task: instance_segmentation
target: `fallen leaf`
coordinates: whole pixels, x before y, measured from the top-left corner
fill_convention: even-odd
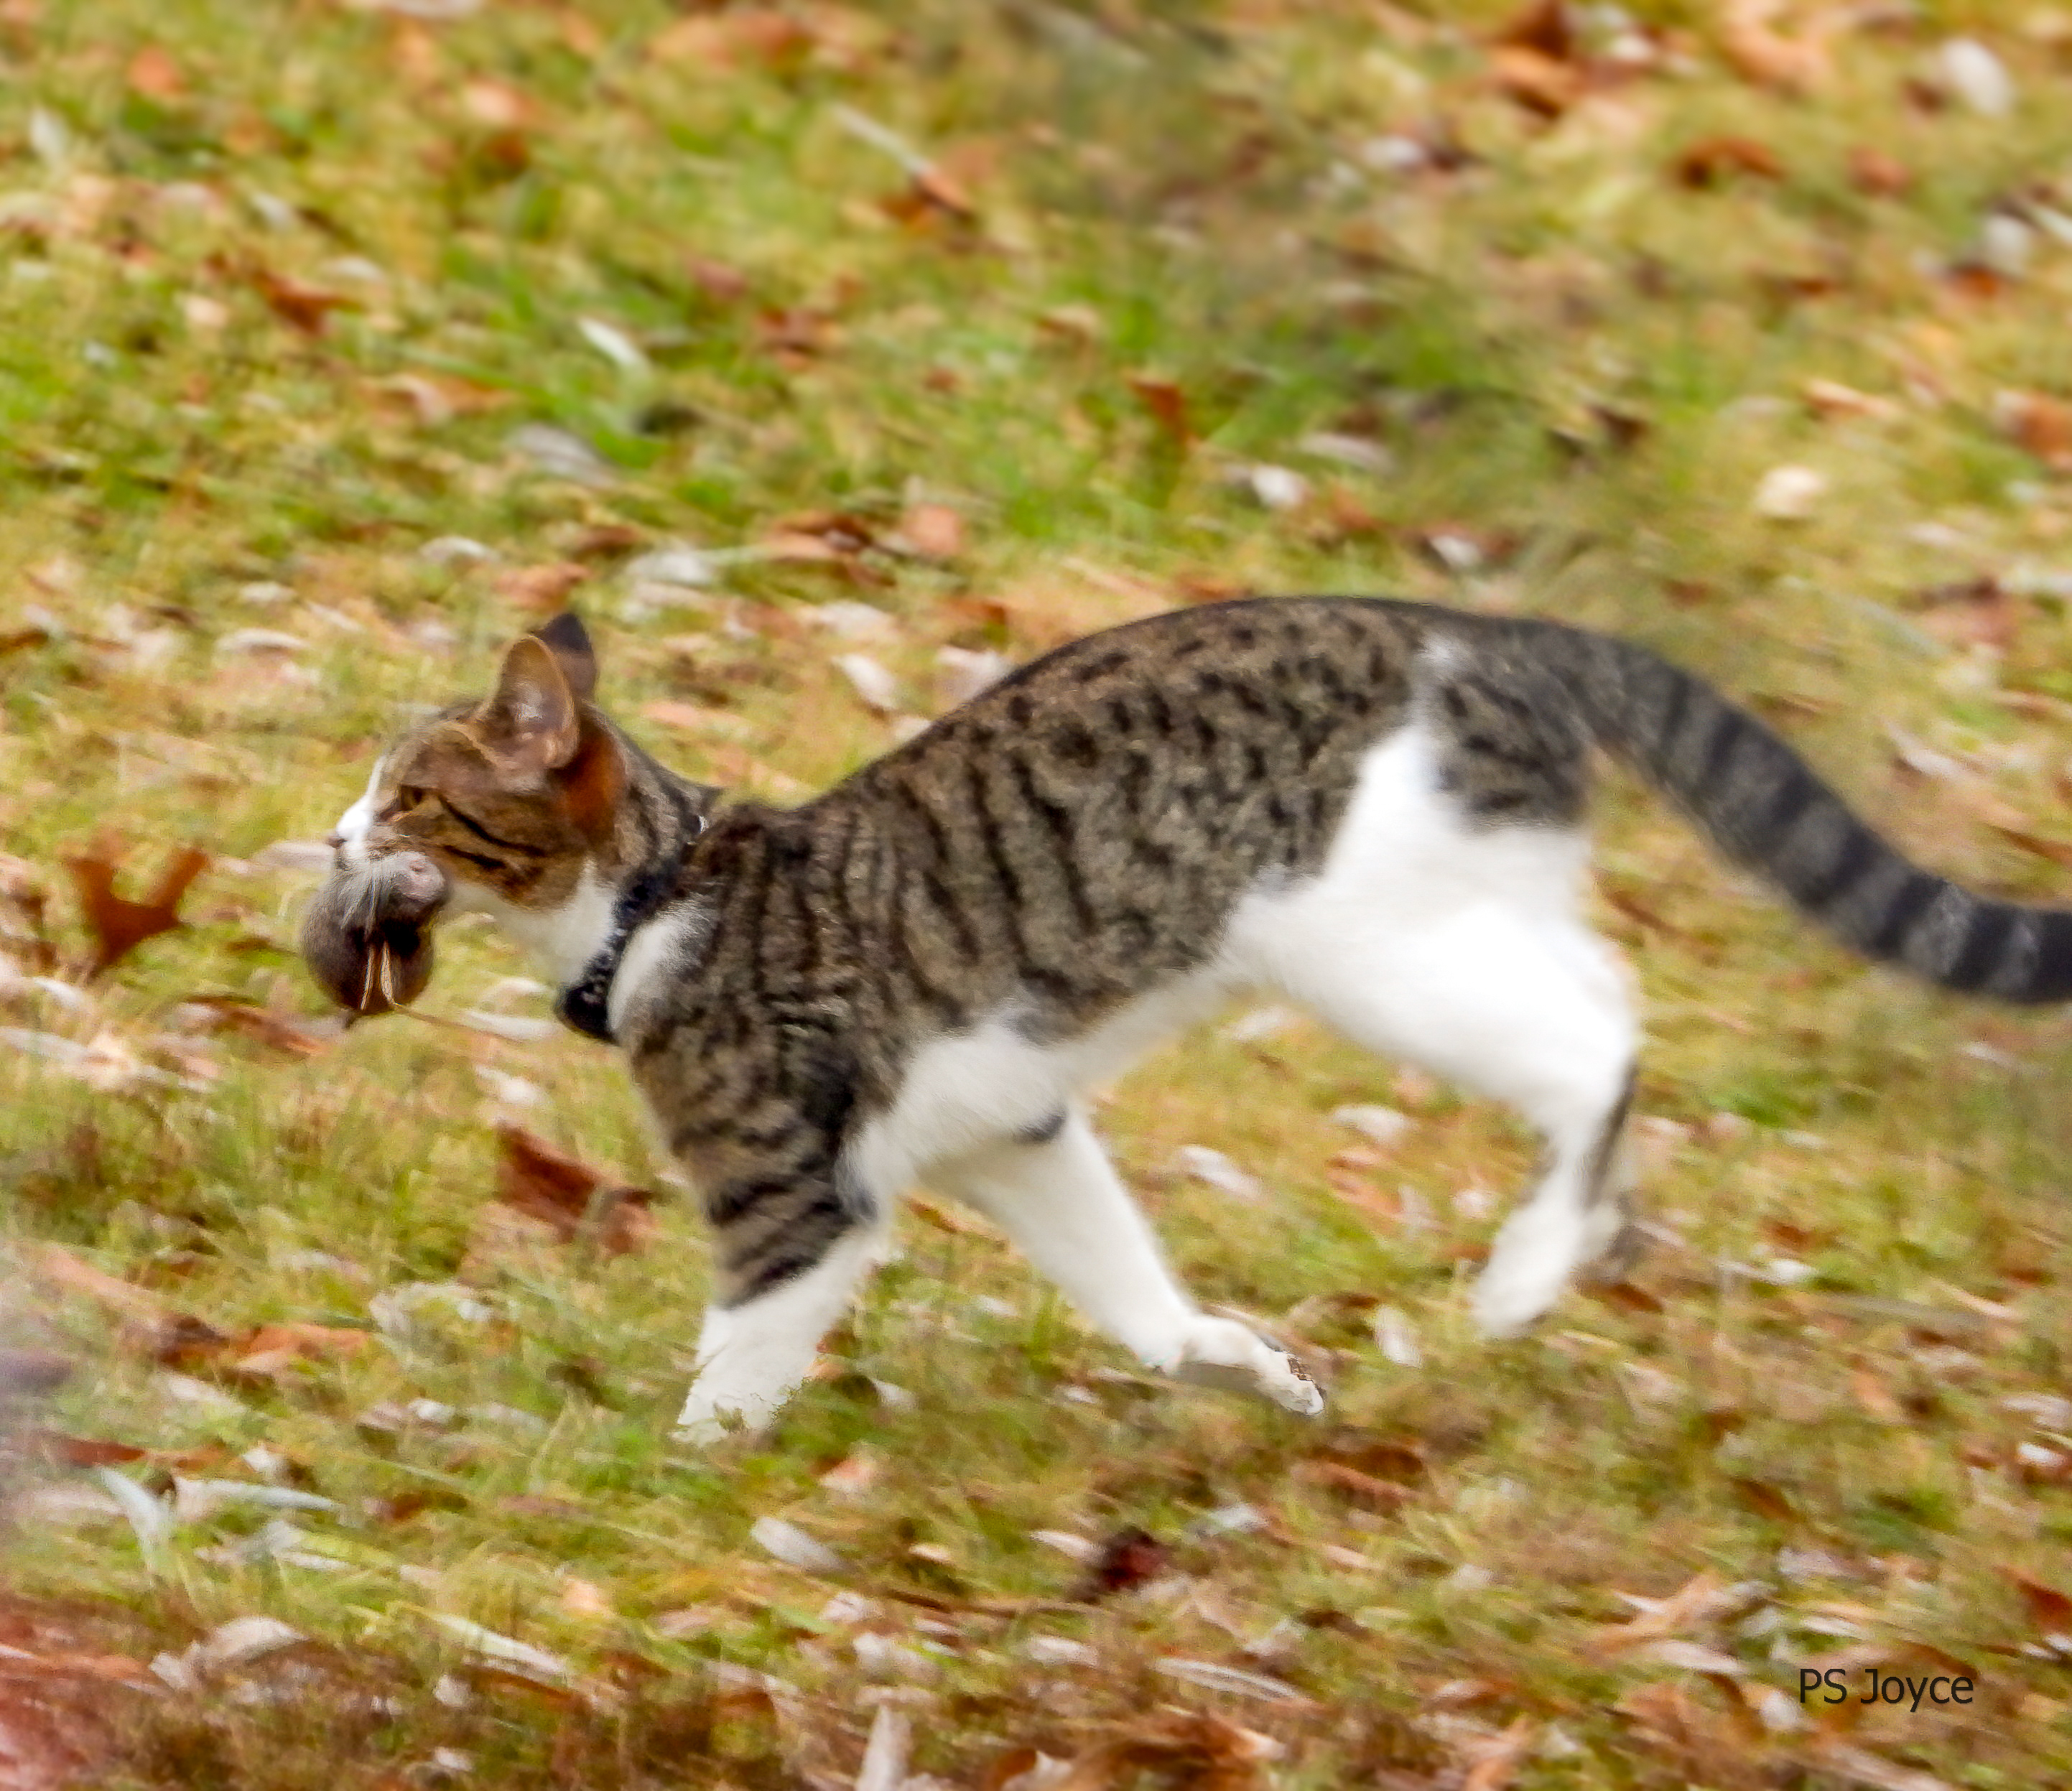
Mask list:
[[[1128,388],[1176,449],[1185,450],[1195,438],[1187,400],[1183,389],[1171,379],[1149,372],[1137,372],[1124,376]]]
[[[1903,1767],[1855,1746],[1839,1741],[1826,1741],[1815,1746],[1810,1760],[1824,1773],[1831,1773],[1873,1791],[1954,1791],[1947,1781],[1926,1772]]]
[[[835,1576],[847,1571],[847,1564],[841,1557],[797,1526],[784,1519],[767,1515],[755,1521],[749,1532],[754,1540],[777,1560],[800,1571],[821,1576]]]
[[[1079,1596],[1088,1602],[1134,1588],[1170,1571],[1172,1563],[1170,1549],[1157,1538],[1139,1527],[1129,1526],[1114,1533],[1099,1546],[1099,1552],[1090,1563],[1088,1572]]]
[[[1883,150],[1868,145],[1853,146],[1848,154],[1848,166],[1851,181],[1859,191],[1873,197],[1900,197],[1911,191],[1918,178],[1910,166]]]
[[[1741,1596],[1710,1569],[1702,1571],[1666,1598],[1650,1599],[1631,1594],[1619,1595],[1636,1607],[1637,1615],[1626,1623],[1601,1627],[1591,1633],[1589,1651],[1600,1657],[1614,1656],[1644,1643],[1667,1638],[1709,1621],[1740,1604]]]
[[[1782,1523],[1795,1522],[1798,1514],[1788,1497],[1771,1483],[1752,1478],[1735,1477],[1729,1481],[1736,1493],[1752,1512],[1770,1521]]]
[[[534,127],[541,121],[541,108],[533,97],[508,83],[486,77],[476,77],[462,83],[458,94],[462,109],[472,122],[494,131],[523,131]]]
[[[964,520],[959,511],[946,504],[920,502],[910,507],[900,523],[899,534],[914,551],[928,558],[948,561],[957,558],[964,550]]]
[[[2047,1584],[2010,1569],[2007,1575],[2021,1596],[2032,1621],[2041,1630],[2062,1633],[2072,1630],[2072,1597]]]
[[[1719,186],[1728,176],[1740,174],[1774,181],[1783,178],[1784,166],[1775,152],[1762,142],[1745,136],[1724,135],[1700,139],[1684,149],[1672,162],[1672,171],[1680,184],[1696,190]]]
[[[178,62],[169,51],[161,45],[146,45],[137,51],[128,65],[125,80],[132,92],[163,105],[183,97],[187,84]]]
[[[1383,1511],[1397,1510],[1412,1495],[1408,1489],[1340,1461],[1319,1460],[1304,1462],[1297,1470],[1299,1477],[1309,1483],[1342,1494],[1371,1509]]]
[[[1538,1738],[1538,1725],[1523,1715],[1515,1719],[1502,1734],[1482,1743],[1474,1749],[1470,1767],[1460,1781],[1460,1791],[1505,1791],[1531,1753]]]
[[[2031,392],[2004,391],[1996,395],[1992,411],[1996,425],[2021,449],[2056,470],[2072,470],[2072,402]]]
[[[1735,71],[1751,83],[1790,93],[1804,94],[1823,84],[1832,70],[1825,42],[1811,30],[1799,37],[1787,37],[1774,30],[1771,22],[1782,9],[1781,0],[1727,0],[1720,10],[1717,27],[1718,43],[1723,56]]]
[[[293,327],[310,335],[321,335],[327,327],[328,317],[334,310],[356,308],[357,302],[351,295],[312,285],[294,277],[280,273],[261,265],[250,269],[249,281],[274,314]]]
[[[1205,1146],[1185,1144],[1174,1152],[1174,1167],[1185,1175],[1234,1198],[1255,1203],[1263,1198],[1264,1191],[1260,1181],[1222,1152]]]
[[[859,652],[837,655],[833,661],[866,707],[881,716],[894,714],[902,709],[898,683],[892,673],[877,660]]]
[[[191,885],[211,861],[207,853],[192,846],[178,848],[166,865],[150,894],[139,902],[118,896],[113,888],[122,848],[112,838],[64,862],[76,886],[84,917],[96,943],[89,976],[101,975],[143,942],[183,926],[177,909]]]
[[[504,569],[494,574],[491,585],[498,595],[524,609],[536,613],[557,612],[565,606],[572,591],[593,577],[592,569],[578,561],[562,561]]]
[[[1800,465],[1784,465],[1771,468],[1760,481],[1752,502],[1756,515],[1772,520],[1796,522],[1811,518],[1828,488],[1828,479],[1816,470]]]
[[[1822,417],[1857,417],[1889,421],[1902,414],[1901,408],[1894,400],[1862,392],[1840,382],[1818,378],[1809,380],[1802,389],[1809,407]]]
[[[496,1128],[500,1148],[497,1197],[502,1203],[550,1226],[557,1242],[571,1244],[589,1236],[606,1255],[618,1255],[643,1247],[652,1234],[652,1220],[645,1210],[655,1197],[651,1191],[610,1182],[606,1175],[557,1150],[523,1128],[507,1123]]]
[[[1507,43],[1493,48],[1489,60],[1492,84],[1507,98],[1544,117],[1556,117],[1571,109],[1582,98],[1587,84],[1584,70],[1529,47]]]

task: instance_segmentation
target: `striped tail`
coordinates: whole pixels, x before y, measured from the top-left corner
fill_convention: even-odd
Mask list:
[[[1586,722],[1597,742],[1669,796],[1730,858],[1761,874],[1844,943],[1872,960],[1894,963],[1942,988],[2016,1003],[2041,1004],[2072,999],[2072,910],[2034,907],[1983,898],[1912,863],[1855,814],[1783,739],[1704,683],[1642,647],[1552,625],[1534,625],[1536,656],[1572,680]]]

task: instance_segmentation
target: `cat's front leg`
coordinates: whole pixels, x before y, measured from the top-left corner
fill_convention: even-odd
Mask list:
[[[707,1444],[737,1426],[755,1431],[771,1424],[789,1396],[811,1372],[821,1338],[839,1321],[877,1253],[880,1234],[875,1224],[858,1221],[841,1233],[812,1266],[734,1303],[715,1302],[705,1317],[698,1345],[697,1375],[675,1427],[678,1440]]]
[[[746,1148],[738,1135],[686,1154],[712,1229],[717,1271],[714,1300],[705,1317],[697,1352],[697,1374],[677,1423],[676,1436],[691,1443],[708,1443],[732,1427],[764,1428],[811,1371],[821,1339],[842,1316],[869,1268],[882,1253],[888,1216],[883,1206],[843,1160],[838,1139],[804,1123],[766,1116]]]

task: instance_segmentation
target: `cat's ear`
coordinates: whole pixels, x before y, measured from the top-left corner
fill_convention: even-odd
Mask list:
[[[593,643],[581,619],[573,612],[564,612],[533,631],[533,637],[546,646],[557,661],[572,693],[581,702],[593,699],[598,680],[598,663]]]
[[[516,640],[507,651],[500,669],[496,689],[473,718],[473,732],[483,748],[499,765],[522,775],[536,775],[563,769],[575,756],[582,737],[577,696],[556,652],[536,635]]]

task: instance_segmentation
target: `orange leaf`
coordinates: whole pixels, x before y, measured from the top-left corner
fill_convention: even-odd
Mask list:
[[[1848,166],[1851,182],[1859,191],[1873,197],[1900,197],[1910,191],[1918,179],[1911,167],[1884,151],[1869,146],[1856,146],[1848,151]]]
[[[2012,1571],[2008,1575],[2022,1596],[2032,1621],[2041,1629],[2061,1632],[2072,1628],[2072,1598],[2053,1586]]]
[[[1195,438],[1185,393],[1176,381],[1150,372],[1141,372],[1126,375],[1128,388],[1178,448],[1184,449]]]
[[[261,265],[252,269],[250,281],[274,314],[293,327],[311,335],[322,335],[332,310],[355,308],[355,302],[349,296],[312,286],[292,277],[279,274]]]
[[[902,520],[899,532],[915,551],[931,559],[953,560],[963,553],[964,544],[963,517],[956,509],[941,503],[922,503],[911,506]]]
[[[84,915],[96,943],[89,975],[100,976],[143,942],[182,926],[177,910],[189,886],[210,862],[208,854],[192,846],[178,848],[166,864],[151,893],[139,902],[117,895],[113,889],[120,847],[111,840],[65,861],[77,889]]]
[[[161,45],[148,45],[138,51],[128,66],[125,78],[130,90],[146,98],[163,104],[180,98],[186,92],[186,80],[179,64],[171,53]]]
[[[466,81],[459,91],[462,107],[472,121],[491,130],[503,132],[524,130],[539,122],[540,108],[529,95],[508,84],[483,76]]]
[[[497,594],[523,608],[540,612],[557,611],[565,605],[572,590],[591,577],[591,569],[578,562],[565,561],[506,569],[496,574],[491,582]]]
[[[1775,152],[1758,140],[1743,136],[1724,135],[1702,139],[1687,146],[1674,160],[1672,169],[1681,185],[1695,189],[1716,187],[1731,175],[1744,174],[1769,180],[1782,179],[1785,170]]]
[[[1583,97],[1585,77],[1577,68],[1534,49],[1515,45],[1499,45],[1490,52],[1492,83],[1503,95],[1531,110],[1553,118],[1565,112]]]
[[[560,1243],[575,1243],[590,1229],[603,1253],[615,1255],[640,1247],[647,1241],[652,1222],[644,1210],[655,1197],[648,1190],[609,1184],[602,1173],[559,1152],[520,1128],[506,1123],[497,1129],[500,1151],[497,1197],[503,1203],[549,1226]]]

